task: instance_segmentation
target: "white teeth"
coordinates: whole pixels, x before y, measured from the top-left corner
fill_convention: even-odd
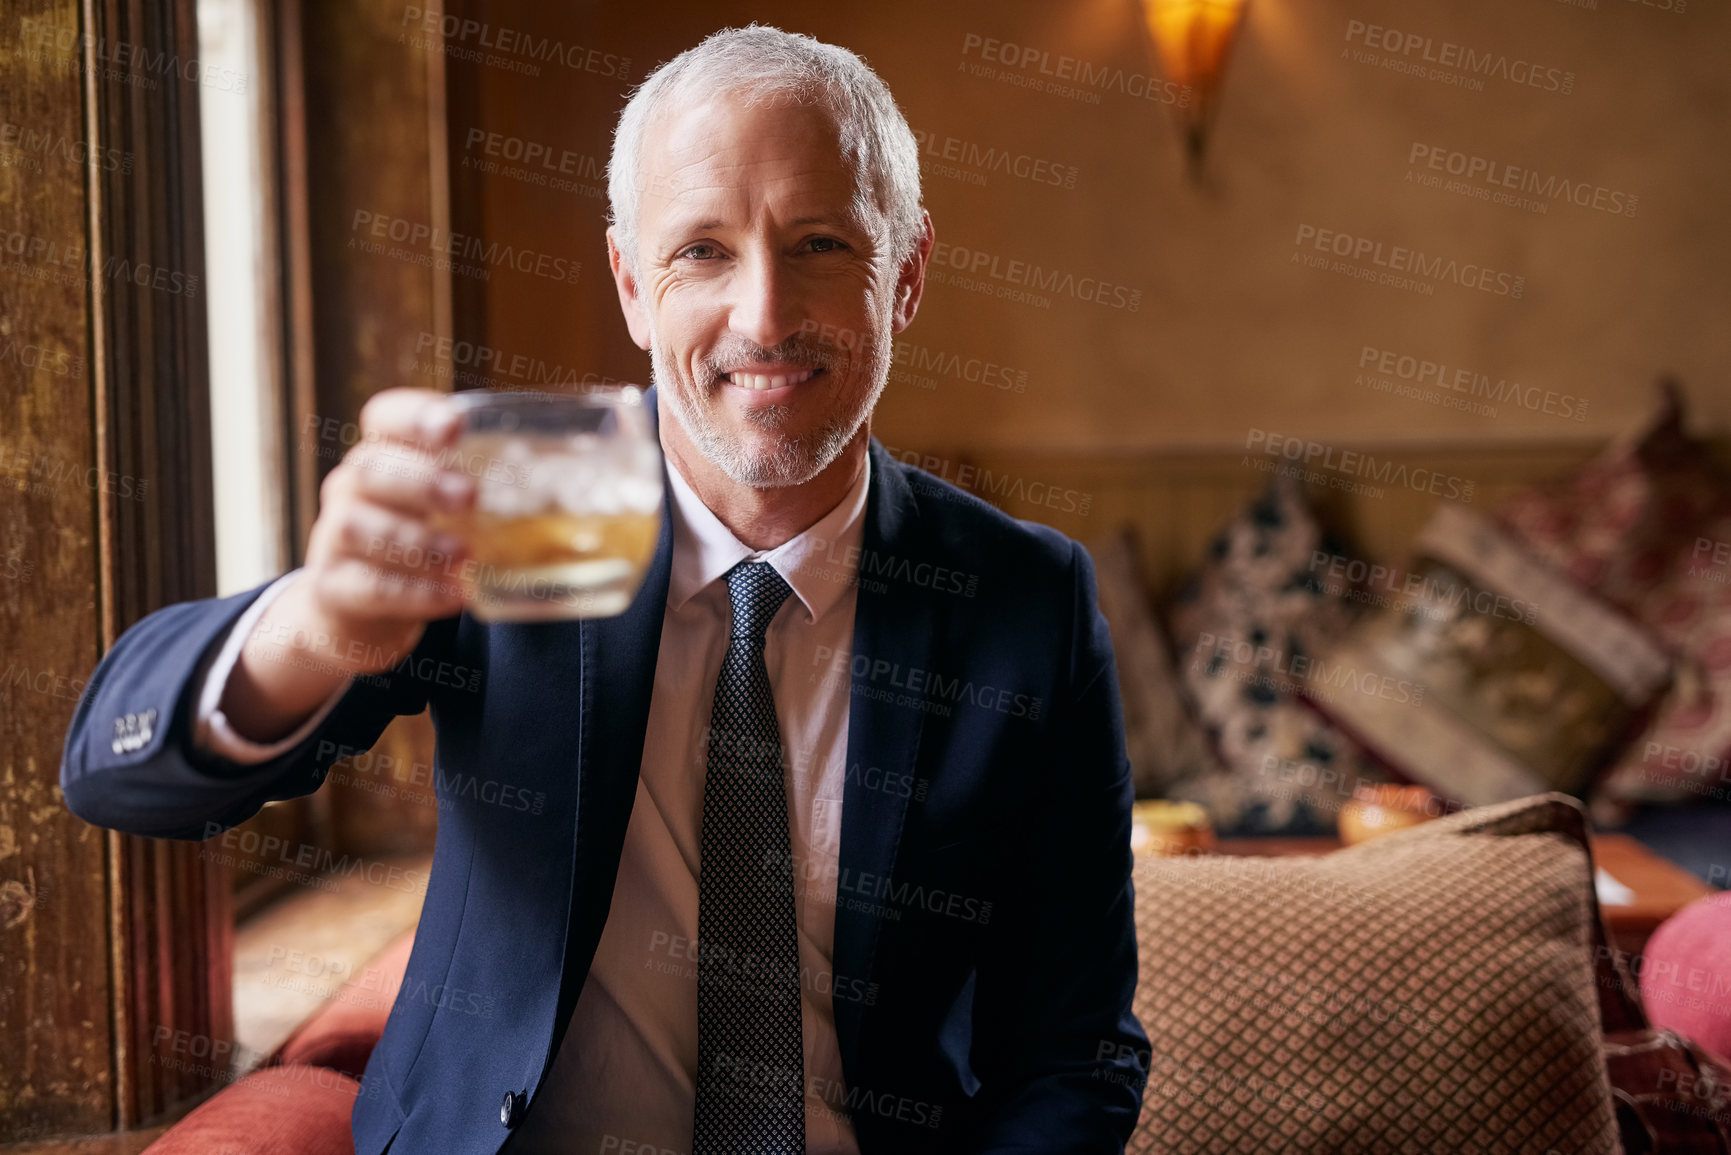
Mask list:
[[[774,376],[737,372],[728,375],[728,379],[734,384],[740,387],[757,391],[780,388],[790,385],[802,383],[813,376],[814,370],[805,370],[789,375],[778,375]]]

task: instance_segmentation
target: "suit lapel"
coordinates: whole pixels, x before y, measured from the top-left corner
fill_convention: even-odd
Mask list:
[[[839,979],[869,981],[882,922],[876,881],[888,877],[894,866],[909,799],[901,792],[868,787],[880,777],[863,772],[870,766],[905,774],[914,772],[925,711],[898,702],[910,671],[928,669],[933,626],[931,601],[907,582],[862,580],[857,587],[849,720],[832,970]],[[918,550],[919,511],[900,468],[875,440],[871,442],[872,474],[861,553],[861,578],[869,578],[872,559],[907,558]],[[857,1000],[835,1000],[834,1011],[844,1071],[856,1073],[864,1006]]]
[[[572,896],[552,1053],[556,1054],[605,924],[639,778],[654,683],[655,669],[667,602],[672,560],[672,497],[663,460],[664,493],[661,528],[655,555],[638,595],[622,615],[577,622],[574,640],[581,655],[579,683],[571,689],[580,696],[580,730],[577,736],[577,795],[572,870]],[[657,433],[655,390],[650,388],[644,402]]]

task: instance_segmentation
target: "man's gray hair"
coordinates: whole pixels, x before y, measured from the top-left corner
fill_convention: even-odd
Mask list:
[[[608,170],[610,220],[617,230],[619,246],[634,274],[639,269],[637,221],[643,183],[640,173],[643,141],[650,124],[674,109],[722,93],[742,95],[750,105],[783,96],[825,108],[837,122],[842,152],[856,170],[863,210],[873,201],[889,222],[889,252],[897,267],[913,254],[923,233],[918,143],[883,80],[855,53],[808,36],[754,23],[746,27],[723,29],[658,67],[634,90],[616,126]]]

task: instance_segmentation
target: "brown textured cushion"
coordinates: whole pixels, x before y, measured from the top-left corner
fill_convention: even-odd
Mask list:
[[[1555,793],[1463,812],[1322,858],[1139,858],[1135,873],[1140,976],[1135,1008],[1151,1039],[1150,1075],[1131,1152],[1235,1153],[1242,1152],[1615,1152],[1618,1148],[1609,1088],[1600,1051],[1600,1019],[1590,949],[1591,873],[1580,841],[1581,804]]]

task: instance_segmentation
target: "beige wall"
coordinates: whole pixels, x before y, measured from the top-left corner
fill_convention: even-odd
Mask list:
[[[899,379],[886,395],[875,429],[887,443],[990,454],[1011,448],[1073,455],[1243,445],[1252,427],[1341,443],[1598,441],[1640,419],[1659,371],[1683,376],[1699,428],[1722,434],[1731,415],[1731,228],[1723,211],[1731,177],[1731,70],[1724,67],[1731,21],[1722,5],[1692,0],[1681,14],[1630,0],[1598,0],[1595,10],[1549,0],[1476,0],[1456,6],[1254,0],[1230,70],[1204,186],[1188,181],[1170,108],[1108,88],[1095,104],[971,74],[970,36],[991,38],[1136,76],[1154,71],[1137,4],[1124,0],[1072,3],[806,5],[792,2],[610,5],[568,14],[524,3],[492,5],[490,21],[630,58],[630,80],[717,27],[757,19],[845,44],[860,52],[886,77],[915,129],[981,149],[998,148],[1077,170],[1073,190],[992,172],[982,185],[926,169],[926,196],[941,242],[984,253],[1002,269],[1017,260],[1142,292],[1136,312],[1052,294],[1047,308],[934,282],[907,340],[928,352],[983,359],[1027,374],[1019,395],[936,372],[929,388]],[[458,332],[569,370],[646,380],[648,359],[627,342],[604,267],[599,199],[462,170],[467,130],[478,127],[604,159],[624,85],[615,77],[543,64],[539,78],[476,67],[451,112],[457,226],[585,260],[575,289],[504,271],[479,288],[485,321],[458,319]],[[1406,182],[1414,144],[1439,146],[1637,200],[1632,218],[1554,200],[1543,215]],[[1523,280],[1519,298],[1440,281],[1425,295],[1293,263],[1302,225],[1405,248]],[[1567,96],[1491,77],[1479,92],[1354,61],[1348,22],[1384,25],[1496,57],[1574,76]],[[1493,416],[1380,392],[1356,379],[1366,345],[1554,392],[1558,410],[1586,403],[1584,421],[1496,402]]]

